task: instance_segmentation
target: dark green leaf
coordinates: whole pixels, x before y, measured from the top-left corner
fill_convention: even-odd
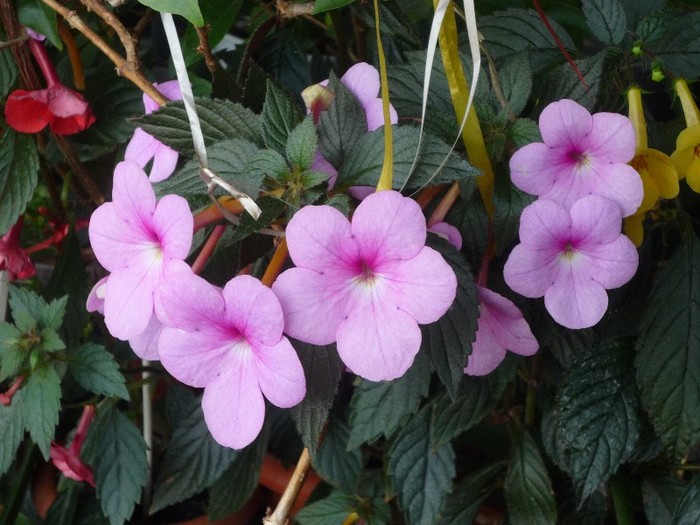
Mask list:
[[[255,220],[250,214],[245,213],[240,216],[240,221],[233,233],[229,241],[231,243],[240,241],[259,230],[270,226],[275,219],[277,219],[284,211],[287,205],[281,200],[273,196],[264,196],[259,198],[256,202],[262,211],[259,217]]]
[[[17,18],[21,24],[30,28],[41,34],[45,35],[51,44],[60,50],[63,50],[63,43],[58,33],[57,18],[56,11],[50,8],[39,0],[20,0],[16,3],[17,13]]]
[[[254,57],[258,64],[273,78],[277,80],[291,93],[300,93],[312,83],[311,78],[308,55],[305,46],[305,41],[308,37],[308,33],[301,30],[301,24],[278,25],[274,32],[264,39]],[[292,127],[297,123],[288,123]]]
[[[0,324],[0,381],[19,375],[21,368],[24,364],[27,357],[27,353],[17,346],[22,334],[19,330],[9,323],[4,322]]]
[[[318,146],[318,142],[315,125],[311,116],[308,116],[290,132],[286,145],[286,153],[291,165],[302,171],[309,170]]]
[[[569,63],[562,64],[553,70],[547,78],[545,94],[543,98],[543,103],[553,102],[565,98],[574,100],[591,111],[594,107],[601,84],[601,76],[606,53],[602,52],[593,56],[574,61],[587,85],[584,85]]]
[[[355,0],[315,0],[314,6],[312,14],[319,14],[330,10],[337,9],[355,2]]]
[[[0,476],[7,472],[14,460],[16,452],[23,438],[25,425],[23,419],[23,412],[17,401],[13,400],[11,404],[7,406],[0,405],[0,426],[3,430],[0,434]]]
[[[38,346],[42,351],[47,352],[53,352],[67,348],[66,346],[58,334],[53,330],[49,328],[45,328],[38,334],[41,340]]]
[[[582,8],[587,20],[589,26],[595,36],[604,44],[610,46],[619,44],[624,37],[627,24],[624,9],[618,0],[582,0]]]
[[[263,179],[262,173],[249,173],[246,169],[248,163],[258,151],[257,146],[247,141],[240,139],[233,139],[215,143],[208,148],[208,154],[209,168],[223,179],[232,184],[240,190],[252,195],[257,195]],[[199,175],[200,165],[197,160],[191,160],[186,163],[184,167],[168,179],[154,186],[159,196],[173,193],[186,197],[206,195],[207,191],[206,185]],[[215,194],[221,194],[224,190],[216,189]]]
[[[281,154],[274,150],[270,149],[265,149],[257,152],[248,162],[245,169],[248,173],[250,177],[264,179],[264,177],[270,177],[280,182],[284,182],[290,174],[290,168],[285,159]]]
[[[207,36],[210,47],[213,48],[222,40],[232,26],[243,5],[243,0],[208,0],[200,4],[202,16],[204,23],[207,27]],[[202,53],[198,52],[197,49],[200,43],[195,27],[188,25],[181,43],[186,64],[191,65],[203,57]],[[222,72],[223,68],[217,68],[214,74]]]
[[[645,0],[643,3],[638,0],[621,0],[621,4],[623,5],[626,15],[627,22],[630,29],[634,29],[639,23],[645,17],[663,9],[666,4],[666,0]]]
[[[103,346],[89,342],[77,348],[69,354],[68,371],[78,384],[90,392],[100,395],[113,396],[129,400],[129,394],[125,386],[125,380],[114,358]]]
[[[524,192],[512,185],[508,179],[503,177],[498,177],[494,189],[493,199],[494,207],[494,215],[493,224],[496,242],[496,251],[499,256],[506,250],[510,248],[517,237],[520,221],[520,216],[524,208],[534,201],[535,197]]]
[[[461,250],[466,256],[473,267],[478,267],[481,263],[488,241],[488,215],[478,192],[473,192],[471,197],[461,192],[460,198],[454,203],[445,219],[446,222],[455,226],[461,234],[463,243]]]
[[[219,142],[234,139],[241,139],[262,146],[262,129],[259,117],[243,106],[227,100],[223,100],[203,98],[195,98],[197,111],[199,116],[206,146],[210,146]],[[183,101],[169,103],[158,111],[133,120],[133,123],[165,144],[182,153],[193,155],[194,149],[190,128]]]
[[[0,51],[0,98],[4,100],[14,86],[18,76],[18,70],[11,52],[9,49],[4,49]]]
[[[7,126],[0,137],[0,203],[0,235],[6,233],[17,220],[32,196],[38,180],[39,161],[35,142],[33,136],[29,134],[19,134]]]
[[[688,448],[700,440],[700,412],[697,408],[700,404],[700,377],[696,372],[700,367],[700,266],[700,242],[691,230],[684,235],[683,242],[666,266],[661,271],[649,296],[647,307],[640,324],[641,330],[637,343],[637,380],[643,405],[666,447],[672,452],[677,461],[685,455]]]
[[[394,159],[393,188],[398,189],[405,184],[407,188],[418,188],[428,184],[432,185],[452,182],[478,175],[479,171],[456,153],[450,151],[450,146],[432,134],[424,133],[421,143],[420,155],[407,183],[417,146],[420,132],[419,128],[412,126],[399,126],[393,125],[393,149]],[[363,185],[376,185],[382,170],[384,154],[384,127],[376,131],[365,134],[355,145],[343,162],[338,175],[337,184],[342,186]],[[438,173],[441,163],[446,160],[444,165]]]
[[[354,511],[357,501],[353,496],[348,495],[338,492],[334,492],[326,498],[315,502],[305,507],[295,516],[295,520],[301,525],[342,525],[350,513]]]
[[[361,381],[354,394],[351,403],[350,423],[351,431],[347,446],[350,450],[364,443],[373,441],[382,435],[389,437],[401,423],[404,418],[416,412],[422,398],[427,397],[430,380],[430,371],[428,363],[422,354],[418,354],[413,364],[403,377],[391,381],[379,382]]]
[[[529,98],[532,87],[532,72],[529,57],[529,52],[526,50],[505,61],[499,72],[499,77],[504,96],[510,107],[510,110],[517,116],[522,112]]]
[[[222,475],[236,457],[236,451],[221,446],[212,437],[204,420],[200,397],[183,391],[182,396],[184,400],[179,409],[172,436],[166,449],[161,468],[158,473],[150,511],[152,513],[192,496],[208,487]]]
[[[538,125],[534,120],[527,118],[518,118],[508,127],[507,135],[510,140],[517,149],[533,142],[541,142],[542,140]]]
[[[293,340],[293,345],[299,356],[307,382],[307,390],[304,398],[297,406],[290,408],[290,414],[305,446],[309,449],[312,458],[314,458],[318,447],[318,441],[328,418],[329,411],[331,407],[344,366],[338,355],[334,345],[320,347]]]
[[[479,314],[477,292],[474,279],[465,256],[446,241],[436,236],[430,235],[427,245],[437,250],[451,267],[457,276],[457,294],[453,304],[445,315],[438,321],[421,327],[423,336],[422,347],[430,358],[441,380],[452,398],[456,396],[468,357],[471,352],[471,346],[475,338]]]
[[[32,291],[28,289],[15,286],[11,286],[9,290],[9,298],[8,302],[15,325],[22,332],[27,332],[36,329],[40,317],[46,306],[46,302],[42,298]]]
[[[517,431],[513,441],[510,466],[504,486],[510,521],[514,525],[530,525],[534,523],[540,525],[555,524],[557,519],[557,512],[551,486],[551,482],[545,465],[536,444],[526,431]]]
[[[659,472],[658,474],[644,477],[642,487],[645,512],[650,525],[666,525],[671,523],[674,511],[685,491],[687,484],[683,482],[668,472]]]
[[[65,488],[58,493],[58,496],[49,509],[43,524],[46,525],[73,525],[78,509],[79,498],[82,488],[81,484],[67,479]]]
[[[476,472],[469,475],[457,484],[446,500],[436,525],[462,525],[474,523],[483,502],[489,495],[492,490],[493,479],[504,466],[500,464],[493,464],[485,467]]]
[[[663,60],[664,66],[670,69],[675,75],[695,78],[700,67],[700,12],[682,13],[669,24],[665,38],[659,43],[655,50],[657,56]]]
[[[576,360],[565,376],[557,396],[557,416],[558,436],[576,489],[578,501],[584,501],[614,474],[622,463],[626,462],[632,453],[639,434],[638,405],[634,383],[629,364],[621,356],[622,348],[615,344],[605,344]]]
[[[688,485],[685,492],[676,506],[671,524],[674,525],[696,525],[700,524],[700,476],[696,476]]]
[[[22,412],[22,419],[34,442],[38,446],[46,460],[48,460],[51,442],[54,436],[55,427],[58,423],[61,397],[60,379],[53,366],[49,364],[37,368],[28,378],[13,400],[13,403],[17,403]]]
[[[318,125],[318,134],[319,150],[323,157],[336,167],[340,166],[348,155],[348,154],[365,135],[367,131],[367,126],[365,114],[358,101],[350,92],[332,73],[329,82],[329,88],[335,95],[329,107],[321,114]]]
[[[204,26],[204,21],[198,4],[198,0],[137,0],[142,4],[151,8],[159,12],[172,13],[183,17],[196,27],[200,27]]]
[[[287,144],[293,129],[303,121],[303,116],[296,105],[294,101],[281,87],[273,81],[268,79],[264,105],[262,113],[262,127],[265,139],[265,144],[270,148],[282,154],[286,153]]]
[[[350,427],[342,419],[332,417],[330,421],[322,443],[313,462],[315,469],[322,478],[337,488],[353,492],[360,477],[363,465],[362,451],[358,448],[348,450],[347,446],[350,435]]]
[[[93,464],[97,495],[105,515],[109,517],[111,525],[120,525],[131,516],[135,505],[140,498],[147,474],[146,447],[138,428],[111,404],[98,408],[97,415],[90,428],[86,446],[89,450],[84,453],[89,463]]]
[[[209,506],[209,515],[212,520],[220,519],[230,515],[244,505],[251,497],[258,485],[258,480],[268,441],[267,436],[263,431],[252,444],[239,451],[235,451],[235,459],[217,481],[210,487]]]
[[[407,514],[409,523],[413,525],[428,525],[433,524],[442,508],[446,495],[451,491],[453,478],[455,474],[455,456],[452,447],[448,444],[433,448],[430,442],[430,431],[431,410],[427,406],[401,430],[389,452],[388,469],[393,481],[393,485],[398,495],[400,508]]]

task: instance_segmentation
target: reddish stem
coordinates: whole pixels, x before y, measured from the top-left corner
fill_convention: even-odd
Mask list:
[[[25,374],[17,378],[8,390],[4,393],[0,393],[0,403],[4,406],[9,406],[11,403],[13,397],[20,388],[25,378]]]
[[[61,83],[54,67],[43,44],[35,39],[31,38],[28,41],[29,46],[36,61],[45,78],[48,88]]]
[[[218,242],[222,236],[226,228],[226,225],[217,225],[207,240],[192,266],[192,273],[199,274],[211,256]]]

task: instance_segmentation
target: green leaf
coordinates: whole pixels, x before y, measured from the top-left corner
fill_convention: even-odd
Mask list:
[[[17,18],[22,25],[32,28],[33,30],[46,36],[49,42],[59,50],[63,50],[63,43],[59,36],[57,22],[57,15],[55,11],[44,4],[39,0],[19,0],[16,4],[17,14]]]
[[[63,322],[68,296],[64,296],[47,303],[40,298],[39,299],[44,306],[38,319],[40,326],[52,329],[53,330],[59,330]]]
[[[451,397],[456,397],[472,344],[475,339],[479,314],[477,292],[473,276],[465,256],[445,240],[431,234],[426,245],[437,250],[454,271],[457,278],[457,294],[454,302],[446,314],[437,322],[421,326],[423,337],[422,348],[430,358],[439,376]]]
[[[60,403],[61,395],[60,380],[53,366],[49,364],[37,368],[28,378],[13,400],[20,407],[25,427],[34,442],[40,449],[45,459],[48,460],[50,447],[59,418]]]
[[[18,76],[18,70],[10,49],[4,49],[0,51],[0,99],[4,100],[14,86]]]
[[[153,513],[175,503],[183,501],[208,487],[218,479],[234,460],[237,452],[232,449],[223,447],[214,440],[205,422],[201,406],[201,398],[182,389],[183,402],[180,404],[174,429],[166,450],[156,481],[150,512]]]
[[[518,118],[510,125],[507,131],[507,137],[517,149],[533,142],[541,142],[542,140],[538,125],[534,120],[527,118]]]
[[[474,522],[483,502],[492,491],[494,477],[503,469],[503,464],[493,464],[485,467],[467,476],[458,483],[447,498],[436,525],[459,525],[470,524]]]
[[[248,501],[257,487],[262,463],[268,443],[267,435],[263,432],[257,437],[255,441],[240,451],[236,451],[235,459],[221,476],[213,484],[210,489],[209,502],[209,517],[214,520],[226,517],[236,511]]]
[[[285,154],[288,141],[293,129],[305,119],[288,93],[272,80],[268,79],[262,114],[262,128],[264,135],[266,145],[270,148],[282,154]]]
[[[472,192],[470,196],[466,191],[460,191],[460,198],[455,202],[444,220],[458,229],[462,237],[463,242],[461,251],[465,254],[472,267],[478,267],[481,263],[488,241],[488,217],[478,192]]]
[[[367,133],[367,126],[365,114],[357,99],[350,92],[335,76],[331,73],[328,87],[334,94],[334,99],[326,110],[321,113],[318,125],[318,135],[319,151],[327,161],[335,167],[340,166],[348,154]]]
[[[276,219],[284,212],[286,205],[283,201],[276,197],[272,196],[263,196],[256,201],[262,212],[256,220],[250,214],[245,213],[240,216],[240,221],[229,240],[230,243],[238,242],[258,231],[263,228],[269,227],[275,219]]]
[[[517,116],[523,111],[529,98],[532,87],[532,71],[529,58],[529,52],[525,50],[506,61],[499,70],[499,77],[503,94],[510,107],[510,110]]]
[[[49,328],[44,328],[39,335],[41,341],[38,347],[44,352],[53,352],[67,348],[66,346],[60,337],[57,332]]]
[[[610,46],[619,44],[624,37],[627,24],[625,13],[623,8],[618,0],[582,0],[582,8],[587,20],[589,26],[595,36],[604,44]]]
[[[11,466],[16,456],[16,452],[23,439],[25,425],[24,425],[22,409],[15,400],[10,405],[6,406],[0,405],[0,426],[3,430],[0,436],[0,476],[7,472]]]
[[[125,386],[125,380],[112,354],[107,351],[103,346],[94,343],[88,342],[69,353],[68,371],[78,384],[90,392],[100,395],[115,396],[128,401],[129,394]]]
[[[522,191],[509,182],[509,178],[497,177],[493,195],[494,211],[493,225],[496,242],[496,253],[501,256],[505,250],[510,248],[517,237],[520,221],[520,216],[524,208],[534,201],[535,197]]]
[[[8,302],[15,325],[22,332],[29,332],[37,327],[38,321],[46,304],[42,298],[32,291],[28,289],[15,286],[11,286],[9,290],[9,298]]]
[[[557,512],[551,486],[551,482],[545,465],[536,444],[527,432],[519,429],[513,439],[510,465],[504,486],[510,521],[511,525],[530,525],[534,523],[540,525],[555,524],[557,519]]]
[[[308,56],[306,47],[309,36],[301,24],[277,25],[276,30],[265,38],[254,56],[259,66],[263,69],[273,78],[280,82],[290,93],[299,94],[312,83]],[[289,123],[292,127],[297,123]],[[297,99],[301,102],[301,96]]]
[[[135,504],[140,500],[141,491],[146,481],[147,472],[146,447],[139,429],[116,408],[110,404],[98,408],[96,417],[90,428],[84,454],[87,461],[93,465],[97,495],[104,513],[109,518],[111,525],[120,525],[132,515]]]
[[[641,330],[637,343],[637,380],[643,405],[664,444],[672,453],[677,461],[684,457],[688,448],[700,440],[700,413],[697,409],[700,404],[700,377],[696,372],[700,367],[700,254],[700,241],[692,231],[687,231],[680,246],[659,274],[650,294],[640,325]]]
[[[675,75],[696,78],[697,72],[700,67],[700,12],[686,12],[678,16],[670,23],[666,32],[666,37],[658,44],[654,50],[658,58],[662,60],[665,67],[669,68]]]
[[[286,146],[286,153],[290,163],[300,171],[305,171],[310,168],[318,146],[318,142],[315,125],[311,116],[308,116],[290,132]]]
[[[355,2],[355,0],[316,0],[313,9],[312,14],[318,14],[345,6]]]
[[[685,491],[687,484],[667,472],[663,471],[649,476],[644,477],[642,485],[644,506],[647,519],[651,525],[666,525],[671,523],[674,511]]]
[[[197,0],[137,0],[142,4],[159,12],[172,13],[183,17],[196,27],[200,27],[204,26],[204,21]]]
[[[33,135],[17,133],[7,126],[0,137],[0,203],[0,235],[6,233],[24,211],[27,204],[31,198],[38,181],[39,160]]]
[[[17,346],[22,334],[19,330],[9,323],[4,322],[0,324],[0,381],[19,375],[21,368],[27,358],[27,353]]]
[[[425,407],[399,433],[389,452],[388,469],[393,481],[393,485],[398,495],[400,508],[407,514],[408,520],[412,525],[429,525],[433,524],[442,508],[446,495],[451,491],[453,478],[455,474],[455,456],[452,447],[448,444],[433,448],[430,442],[430,426],[431,412],[429,407]]]
[[[339,492],[333,492],[327,498],[317,501],[306,506],[295,516],[295,520],[301,525],[342,525],[350,513],[355,511],[357,501],[355,497]]]
[[[589,111],[594,108],[601,84],[601,78],[605,56],[605,51],[596,55],[574,61],[587,84],[586,88],[568,62],[555,68],[547,77],[545,92],[543,99],[544,104],[566,98],[571,99],[586,107]]]
[[[430,370],[427,361],[423,355],[419,353],[410,369],[401,377],[392,381],[378,382],[362,380],[356,389],[351,401],[350,424],[351,431],[347,446],[349,450],[365,443],[370,443],[382,435],[390,437],[405,418],[416,412],[419,406],[421,399],[427,396],[430,382]]]
[[[685,492],[676,506],[671,524],[674,525],[695,525],[700,524],[700,476],[695,476],[688,485]]]
[[[281,154],[274,150],[270,149],[265,149],[257,152],[248,162],[245,169],[251,177],[259,177],[262,181],[265,177],[269,177],[281,182],[285,182],[290,174],[290,168],[285,159]]]
[[[361,474],[364,462],[360,448],[348,449],[348,440],[350,436],[350,427],[342,419],[332,417],[330,421],[322,443],[313,462],[315,470],[325,480],[337,488],[353,493]]]
[[[430,133],[424,133],[421,143],[421,153],[406,186],[408,188],[418,188],[428,184],[433,185],[453,182],[478,175],[479,171],[458,154],[450,151],[450,146]],[[347,186],[360,185],[377,185],[383,164],[384,146],[384,127],[376,131],[364,134],[357,142],[343,162],[338,174],[337,185]],[[409,175],[417,147],[420,130],[413,126],[394,126],[393,133],[394,167],[393,188],[398,189],[402,187]],[[436,171],[444,160],[447,159],[443,167],[436,175]]]
[[[296,350],[304,370],[305,377],[314,379],[307,381],[307,390],[304,399],[298,404],[289,410],[291,416],[304,444],[309,450],[311,457],[315,458],[320,437],[327,421],[330,410],[344,366],[338,355],[335,345],[323,346],[316,346],[297,341],[292,339],[293,346]]]
[[[614,474],[622,464],[630,458],[639,435],[638,403],[630,364],[626,363],[621,353],[623,349],[617,344],[604,344],[576,360],[565,376],[557,396],[557,417],[558,435],[575,487],[578,500],[584,501]]]
[[[205,24],[207,27],[207,35],[210,47],[213,49],[223,38],[232,26],[243,5],[243,0],[205,0],[200,7]],[[203,55],[196,50],[200,44],[196,29],[192,26],[188,25],[181,43],[186,64],[189,66],[202,59]],[[221,72],[222,68],[218,68],[218,72]]]
[[[233,139],[215,143],[207,149],[209,168],[222,178],[239,189],[251,195],[257,195],[263,180],[263,175],[259,173],[250,173],[245,169],[249,162],[258,151],[257,146],[247,141],[240,139]],[[206,185],[200,176],[200,163],[194,159],[187,162],[185,166],[168,179],[156,185],[155,189],[158,195],[165,195],[173,193],[188,198],[206,195],[207,189]],[[216,189],[214,193],[218,195],[225,192],[221,189]]]
[[[220,142],[233,139],[240,139],[250,142],[259,146],[263,146],[260,118],[248,109],[231,101],[205,98],[195,98],[196,107],[200,120],[205,143],[208,147]],[[188,118],[182,100],[170,103],[153,113],[132,120],[131,122],[173,149],[190,156],[194,154],[194,148]]]

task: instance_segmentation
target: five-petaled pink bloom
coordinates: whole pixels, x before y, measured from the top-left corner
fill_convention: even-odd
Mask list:
[[[336,341],[339,355],[347,367],[359,376],[374,381],[394,379],[403,375],[412,363],[421,343],[420,325],[437,321],[450,307],[456,295],[457,282],[455,274],[439,253],[426,246],[426,221],[417,203],[395,191],[383,191],[368,196],[357,208],[350,223],[340,211],[328,206],[307,206],[296,213],[289,223],[286,232],[290,255],[296,267],[282,273],[272,287],[280,301],[285,317],[285,333],[310,344],[325,345]]]
[[[640,176],[628,163],[635,155],[635,133],[631,123],[627,117],[613,113],[599,113],[592,115],[583,107],[571,100],[564,99],[546,106],[540,117],[539,126],[544,142],[528,144],[516,152],[510,160],[511,177],[514,184],[523,191],[555,201],[569,208],[579,199],[588,195],[601,195],[616,202],[621,208],[623,217],[631,215],[638,209],[643,197],[643,188]]]
[[[606,290],[620,287],[632,278],[638,266],[638,253],[630,240],[620,233],[621,215],[619,205],[601,196],[588,196],[577,201],[569,210],[554,201],[541,199],[528,206],[522,213],[520,223],[520,244],[513,249],[504,267],[504,277],[510,288],[527,297],[534,298],[544,296],[545,306],[556,322],[568,328],[584,328],[592,326],[600,320],[607,309],[608,301]]]
[[[283,336],[284,319],[280,304],[272,291],[255,278],[243,275],[234,278],[221,290],[194,274],[184,263],[180,263],[181,270],[165,279],[160,297],[166,325],[157,344],[162,364],[174,377],[186,384],[204,389],[202,405],[206,423],[213,436],[221,445],[239,449],[251,443],[259,433],[263,425],[265,409],[263,396],[276,406],[287,408],[298,404],[306,394],[304,372],[298,357],[287,338]]]
[[[140,167],[145,168],[149,161],[153,160],[149,178],[152,183],[160,182],[168,178],[175,170],[179,156],[178,152],[162,143],[141,128],[137,128],[125,151],[125,160],[134,160]],[[172,101],[183,99],[177,80],[153,84],[165,97]],[[160,105],[150,97],[144,93],[143,100],[146,115],[158,110]]]
[[[115,169],[113,189],[113,201],[101,205],[92,215],[89,227],[90,241],[96,257],[102,266],[110,272],[108,279],[95,286],[103,286],[105,324],[113,336],[125,340],[133,338],[146,330],[154,312],[155,297],[161,281],[171,270],[175,261],[182,261],[188,254],[191,245],[193,228],[193,218],[186,200],[176,195],[167,195],[157,202],[153,189],[144,171],[133,161],[122,161]]]
[[[477,285],[480,313],[476,335],[465,371],[469,375],[480,376],[488,374],[497,368],[506,355],[507,350],[522,355],[529,356],[535,354],[539,347],[538,343],[519,309],[508,299],[484,287]]]
[[[86,405],[79,421],[78,426],[72,441],[69,447],[62,447],[56,443],[52,443],[50,449],[50,458],[54,465],[68,478],[78,481],[85,481],[92,486],[95,486],[92,469],[84,463],[80,456],[82,446],[87,436],[88,429],[95,413],[95,405]]]

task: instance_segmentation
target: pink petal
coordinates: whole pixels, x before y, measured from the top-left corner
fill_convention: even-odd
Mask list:
[[[169,326],[189,331],[195,331],[204,326],[215,324],[221,326],[225,325],[224,315],[225,303],[220,290],[202,278],[193,274],[189,268],[185,269],[182,263],[166,273],[161,281],[158,291],[158,306],[163,309],[165,315],[159,320]]]
[[[636,142],[634,129],[629,119],[625,116],[614,113],[597,113],[592,116],[593,126],[591,131],[582,144],[583,149],[597,160],[625,164],[632,160],[635,153]]]
[[[528,356],[535,354],[539,350],[539,345],[531,331],[520,310],[508,299],[483,287],[479,287],[479,299],[487,311],[491,320],[499,326],[494,332],[495,337],[504,348],[510,351],[521,355]]]
[[[167,258],[178,259],[186,259],[190,249],[193,235],[193,217],[186,199],[176,195],[165,195],[157,204],[152,220],[152,228],[156,232],[162,248],[163,255]]]
[[[97,282],[89,293],[86,303],[86,308],[88,312],[98,312],[102,314],[104,313],[104,300],[106,289],[106,284],[108,277],[104,277]]]
[[[593,128],[593,120],[587,109],[572,100],[564,99],[550,104],[542,111],[539,121],[540,130],[544,143],[551,147],[562,146],[578,148]]]
[[[381,296],[382,303],[396,309],[404,311],[419,323],[424,324],[435,322],[446,313],[456,297],[457,281],[454,272],[439,253],[428,247],[424,247],[415,258],[403,261],[398,261],[392,264],[385,264],[386,268],[378,268],[377,273],[381,274],[381,279],[386,282],[387,290]]]
[[[596,324],[603,316],[608,306],[608,298],[605,289],[599,284],[576,270],[576,264],[562,264],[561,270],[556,280],[545,294],[545,307],[556,322],[568,328],[577,329],[590,327]]]
[[[104,310],[105,322],[110,332],[113,336],[123,340],[127,340],[143,332],[149,324],[153,311],[153,304],[154,284],[159,276],[160,267],[155,267],[138,266],[133,268],[125,269],[111,273],[106,284]]]
[[[571,237],[575,242],[576,248],[582,248],[590,244],[610,243],[619,237],[622,221],[620,209],[616,203],[604,197],[593,195],[582,198],[574,203],[570,210],[571,220]]]
[[[212,435],[220,445],[237,449],[243,448],[255,440],[261,429],[264,421],[265,409],[263,396],[255,376],[255,370],[250,362],[242,359],[239,365],[221,374],[219,378],[208,385],[205,389],[202,401],[202,406],[206,423]]]
[[[381,191],[368,196],[357,208],[352,220],[352,233],[358,245],[364,261],[371,265],[382,261],[400,259],[409,259],[416,256],[425,245],[426,237],[426,223],[420,207],[414,200],[404,197],[396,191]]]
[[[626,217],[634,214],[641,204],[644,195],[643,186],[641,178],[634,168],[626,164],[616,163],[600,163],[594,162],[591,167],[597,174],[595,190],[592,193],[604,196],[617,203],[620,207],[622,211],[622,216]]]
[[[178,80],[172,80],[161,83],[153,83],[154,87],[166,97],[169,101],[182,100],[182,96],[179,85]],[[143,101],[146,113],[149,114],[159,109],[160,105],[147,95],[143,94]]]
[[[458,229],[454,226],[445,222],[438,222],[429,228],[428,231],[435,233],[449,242],[458,250],[460,250],[462,246],[462,236]]]
[[[296,213],[290,221],[286,230],[286,236],[291,259],[298,266],[322,272],[335,268],[344,268],[354,264],[357,259],[357,250],[356,245],[351,236],[350,224],[346,217],[339,211],[328,206],[306,206]]]
[[[638,253],[634,245],[629,238],[620,234],[617,239],[610,243],[587,248],[583,254],[586,262],[585,267],[581,269],[581,273],[606,288],[611,289],[619,287],[631,280],[638,267]]]
[[[506,350],[495,337],[495,330],[499,327],[494,325],[487,319],[482,321],[483,313],[480,318],[475,340],[472,344],[472,351],[468,358],[467,365],[464,370],[465,373],[472,376],[484,376],[494,371],[506,356],[507,352]]]
[[[126,148],[124,155],[124,159],[136,162],[141,168],[145,168],[147,164],[154,156],[159,143],[157,139],[140,128],[136,128],[133,135]]]
[[[533,298],[542,297],[556,279],[559,271],[559,266],[557,262],[558,256],[547,252],[527,248],[524,244],[519,244],[512,251],[507,260],[503,270],[504,279],[510,288],[526,297]]]
[[[150,183],[156,183],[167,179],[174,173],[179,157],[179,153],[166,145],[159,142],[153,159],[153,163],[149,177]]]
[[[339,328],[337,336],[337,347],[341,359],[350,370],[359,376],[372,381],[392,380],[403,375],[412,364],[421,344],[421,332],[415,320],[403,311],[382,303],[368,295],[364,297],[363,303],[356,306]]]
[[[369,132],[377,130],[385,124],[384,120],[382,100],[381,98],[374,98],[362,104],[363,110],[364,110],[367,123],[368,131]],[[390,104],[389,108],[390,114],[390,123],[395,125],[398,121],[398,116],[394,107]]]
[[[294,349],[285,336],[275,346],[260,346],[253,349],[256,378],[263,393],[272,404],[282,408],[288,408],[297,404],[304,398],[306,391],[306,383],[303,369],[299,359]]]
[[[512,183],[520,189],[532,195],[541,195],[550,191],[562,173],[570,169],[570,161],[562,155],[559,149],[554,149],[543,143],[531,143],[521,148],[512,155],[509,165]]]
[[[376,192],[376,187],[372,186],[353,186],[348,189],[348,193],[355,199],[359,201],[363,201],[365,199],[370,195]]]
[[[303,268],[293,268],[283,272],[272,286],[272,290],[278,298],[284,312],[285,326],[285,333],[298,340],[317,345],[327,345],[336,341],[336,334],[341,322],[346,318],[348,312],[350,289],[347,283],[340,279],[331,279],[326,275]]]
[[[570,239],[571,218],[570,213],[558,203],[550,200],[540,199],[527,206],[521,214],[519,234],[521,242],[530,249],[543,251],[553,256],[563,248],[562,244]]]
[[[133,223],[146,220],[153,212],[156,206],[156,200],[154,192],[143,169],[133,161],[125,160],[116,165],[114,174],[112,195],[116,213],[124,222]]]
[[[155,315],[152,315],[149,323],[143,332],[129,339],[129,344],[136,355],[142,359],[154,361],[159,359],[158,348],[158,341],[164,327],[164,325],[159,321]]]
[[[255,346],[259,344],[270,346],[278,344],[282,335],[284,324],[283,312],[278,299],[272,291],[257,279],[247,275],[240,275],[229,281],[224,288],[223,297],[226,307],[225,319],[228,324],[236,328],[251,345]]]
[[[376,68],[366,63],[362,62],[354,65],[348,69],[341,79],[342,84],[354,95],[363,106],[371,100],[376,98],[380,90],[380,82],[379,73]]]

